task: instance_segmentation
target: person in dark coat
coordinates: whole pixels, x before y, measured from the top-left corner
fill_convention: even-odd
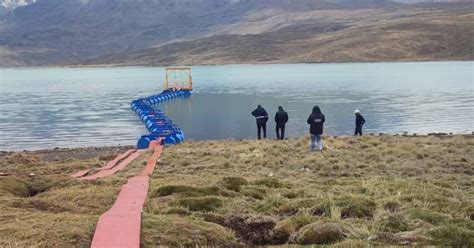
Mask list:
[[[256,119],[257,129],[258,135],[258,139],[261,139],[261,132],[263,129],[263,137],[266,138],[266,123],[268,120],[268,114],[266,110],[260,105],[258,105],[256,109],[251,113]]]
[[[285,126],[289,118],[287,113],[288,112],[284,111],[283,107],[279,106],[278,108],[278,112],[275,114],[276,130],[276,135],[278,140],[282,140],[284,139],[285,131]]]
[[[355,131],[354,135],[356,136],[358,135],[362,136],[362,128],[365,123],[365,119],[364,118],[361,114],[359,109],[356,109],[354,112],[354,113],[356,117],[355,122],[356,128],[355,126]]]
[[[310,131],[311,139],[310,150],[315,152],[316,148],[320,151],[322,151],[323,147],[322,138],[324,122],[325,122],[325,117],[318,106],[314,106],[312,112],[308,118],[307,122],[310,126]]]

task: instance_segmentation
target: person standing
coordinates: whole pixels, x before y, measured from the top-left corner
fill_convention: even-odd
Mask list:
[[[365,119],[364,118],[361,114],[359,109],[356,109],[354,112],[354,113],[356,117],[355,122],[356,128],[355,126],[355,131],[354,135],[356,136],[358,135],[362,136],[362,128],[365,123]]]
[[[278,111],[275,115],[276,129],[276,136],[278,140],[283,140],[285,135],[285,126],[289,118],[287,112],[285,111],[284,110],[282,106],[280,106],[278,107]]]
[[[266,123],[268,120],[268,114],[266,110],[260,105],[258,105],[256,109],[251,113],[256,119],[257,129],[258,135],[258,139],[261,139],[261,132],[263,129],[263,138],[266,138]]]
[[[323,146],[322,137],[321,137],[323,133],[323,128],[325,120],[325,117],[318,106],[314,106],[312,112],[308,118],[307,122],[310,126],[310,130],[311,140],[310,149],[311,151],[315,151],[317,149],[322,152]]]

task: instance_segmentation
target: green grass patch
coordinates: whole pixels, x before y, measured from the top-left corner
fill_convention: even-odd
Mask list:
[[[450,225],[446,226],[442,226],[428,232],[428,235],[433,238],[436,244],[438,245],[454,247],[474,247],[474,231],[469,230],[455,226]]]
[[[177,202],[177,205],[184,207],[192,211],[207,212],[213,211],[219,208],[223,205],[223,203],[221,199],[217,197],[208,196],[206,197],[191,197],[179,199]]]
[[[183,196],[196,197],[202,196],[217,195],[219,194],[219,188],[217,187],[196,187],[180,185],[167,185],[169,186],[164,186],[157,189],[152,195],[152,197],[162,197],[171,195],[175,194],[179,194]]]
[[[240,191],[242,186],[248,184],[248,182],[246,179],[239,177],[224,177],[222,181],[223,185],[226,189],[238,192]]]
[[[303,227],[300,231],[296,240],[298,244],[304,245],[319,244],[332,244],[345,239],[347,231],[345,227],[338,223],[330,223],[316,222],[318,223],[313,223]]]
[[[255,185],[263,186],[269,188],[281,188],[285,186],[285,185],[276,178],[272,177],[264,177],[266,178],[259,179],[254,182]]]
[[[262,188],[255,187],[249,186],[247,186],[243,188],[241,192],[244,196],[250,197],[255,199],[260,200],[264,199],[267,195],[267,193],[266,189]]]
[[[428,210],[422,209],[414,209],[410,211],[410,214],[411,218],[415,219],[419,219],[431,224],[436,225],[438,225],[448,220],[450,216],[443,214],[439,213]]]
[[[265,212],[276,209],[282,205],[286,202],[287,202],[287,199],[278,194],[274,194],[276,195],[271,195],[259,201],[255,209],[259,212]]]
[[[335,199],[335,205],[341,208],[341,218],[371,218],[375,212],[376,206],[375,202],[371,199],[358,196],[348,195],[350,196],[345,196],[341,198]]]
[[[380,230],[382,231],[394,233],[402,232],[407,231],[411,228],[408,222],[403,215],[397,214],[399,215],[391,215],[384,217],[381,221],[380,225]]]

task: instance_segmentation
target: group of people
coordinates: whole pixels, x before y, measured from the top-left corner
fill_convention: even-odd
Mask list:
[[[262,130],[263,132],[263,138],[267,138],[266,131],[266,124],[269,119],[267,111],[260,105],[258,105],[256,109],[251,113],[256,119],[258,139],[261,139]],[[283,107],[279,106],[278,111],[275,115],[276,131],[276,135],[278,140],[284,140],[285,126],[289,118],[287,113],[288,112],[284,111]]]
[[[323,148],[322,138],[323,130],[325,119],[324,115],[318,106],[314,106],[312,112],[308,117],[307,122],[310,126],[310,130],[311,140],[310,147],[311,151],[321,151]],[[256,109],[251,113],[256,119],[258,139],[261,139],[262,133],[263,131],[263,138],[266,138],[266,124],[269,120],[268,113],[261,105],[258,105]],[[285,126],[289,119],[288,114],[283,108],[284,107],[279,106],[275,116],[274,120],[276,124],[276,136],[278,140],[283,140],[285,133]],[[354,112],[355,116],[355,130],[354,135],[358,135],[362,136],[362,128],[365,123],[365,119],[357,108]]]

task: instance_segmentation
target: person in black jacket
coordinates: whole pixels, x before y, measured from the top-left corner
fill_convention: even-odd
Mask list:
[[[283,107],[279,106],[278,108],[278,112],[275,114],[276,130],[276,135],[278,140],[283,140],[284,138],[285,130],[285,126],[289,118],[287,113],[288,112],[284,111]]]
[[[354,113],[356,117],[355,122],[356,128],[355,126],[355,131],[354,135],[356,136],[358,135],[362,136],[362,128],[365,123],[365,119],[364,118],[361,114],[359,109],[356,109],[354,112]]]
[[[310,131],[311,139],[310,150],[315,152],[316,148],[320,151],[322,151],[323,147],[322,139],[321,135],[323,134],[323,128],[325,120],[325,117],[318,106],[314,106],[312,112],[308,118],[307,122],[310,126]]]
[[[263,130],[263,137],[266,138],[266,123],[268,120],[268,114],[266,110],[260,105],[258,105],[256,109],[251,113],[256,119],[257,129],[258,135],[258,139],[261,139],[261,130]]]

